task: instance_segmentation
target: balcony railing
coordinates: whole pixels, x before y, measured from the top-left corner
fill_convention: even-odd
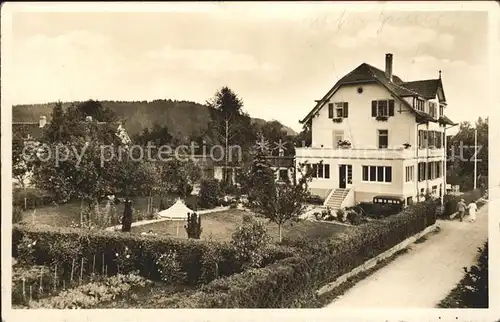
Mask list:
[[[339,158],[374,159],[407,159],[417,157],[441,157],[445,154],[443,149],[418,149],[418,155],[416,149],[412,147],[406,148],[402,147],[398,148],[386,148],[382,149],[372,148],[360,148],[338,147],[333,148],[315,147],[308,147],[304,148],[296,148],[296,158]]]

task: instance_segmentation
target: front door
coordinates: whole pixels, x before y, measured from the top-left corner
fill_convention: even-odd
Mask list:
[[[347,181],[346,180],[346,176],[347,172],[346,169],[346,165],[339,165],[339,188],[343,189],[346,188]]]
[[[348,165],[343,164],[339,165],[339,188],[344,189],[351,186],[352,184],[352,165]]]

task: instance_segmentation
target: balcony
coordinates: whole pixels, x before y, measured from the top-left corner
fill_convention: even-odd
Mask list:
[[[416,149],[412,147],[408,148],[400,147],[402,148],[392,148],[382,149],[368,148],[364,149],[360,148],[336,148],[307,147],[303,148],[296,148],[296,155],[297,159],[317,158],[362,159],[381,159],[379,160],[390,159],[394,160],[411,159],[418,155]],[[418,154],[419,157],[443,157],[444,149],[419,149]]]

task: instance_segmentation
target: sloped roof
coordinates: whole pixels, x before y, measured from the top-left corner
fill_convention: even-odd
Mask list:
[[[426,99],[433,99],[436,97],[438,89],[440,85],[441,81],[440,79],[430,79],[426,80],[422,80],[407,82],[405,82],[401,85],[410,90],[417,93]]]
[[[316,105],[310,112],[300,123],[306,123],[324,104],[341,86],[346,85],[366,83],[374,82],[383,85],[394,97],[398,99],[414,113],[419,120],[427,121],[431,121],[435,120],[426,113],[417,110],[401,97],[408,96],[421,96],[416,92],[404,86],[405,82],[399,77],[397,75],[393,75],[392,81],[387,78],[384,71],[377,68],[366,63],[363,63],[339,80],[321,100],[318,100]]]
[[[457,125],[457,123],[455,123],[448,118],[447,116],[443,115],[444,116],[440,116],[438,120],[439,123],[449,125]]]

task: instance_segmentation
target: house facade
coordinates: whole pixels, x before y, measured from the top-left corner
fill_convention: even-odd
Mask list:
[[[334,85],[301,122],[311,128],[312,136],[311,146],[296,149],[296,167],[307,165],[313,172],[313,179],[310,184],[311,192],[325,198],[325,204],[335,208],[350,206],[360,202],[371,202],[374,196],[386,195],[399,197],[409,204],[417,200],[427,193],[438,197],[445,192],[443,176],[445,163],[444,139],[446,126],[454,123],[445,116],[447,106],[440,72],[439,78],[407,82],[393,74],[393,54],[386,54],[384,71],[365,63],[362,64],[343,77]]]

